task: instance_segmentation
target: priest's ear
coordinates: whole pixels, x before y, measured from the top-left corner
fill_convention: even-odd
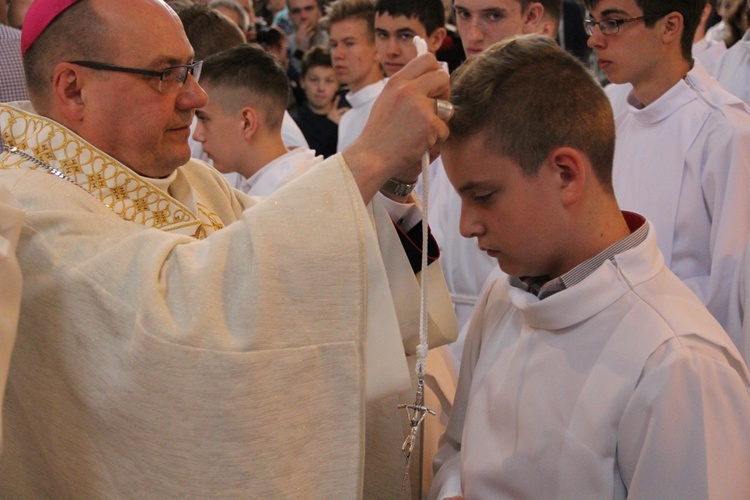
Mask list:
[[[63,62],[56,65],[53,71],[52,79],[51,83],[52,87],[52,102],[47,103],[62,114],[64,118],[70,122],[80,121],[83,116],[83,111],[84,103],[82,90],[85,79],[84,75],[80,67],[70,63]]]

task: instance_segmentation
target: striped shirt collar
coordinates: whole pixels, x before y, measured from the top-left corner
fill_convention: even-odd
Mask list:
[[[648,226],[644,217],[632,212],[622,211],[623,215],[630,230],[631,234],[623,238],[593,257],[585,261],[559,277],[549,280],[549,276],[533,277],[510,277],[510,285],[534,294],[541,300],[561,291],[578,284],[600,267],[607,260],[614,260],[615,255],[636,247],[644,241],[648,233]]]

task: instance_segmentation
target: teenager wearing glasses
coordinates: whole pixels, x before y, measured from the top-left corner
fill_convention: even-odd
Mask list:
[[[595,0],[586,2],[590,13],[585,27],[590,35],[588,45],[595,50],[600,68],[612,83],[633,85],[622,111],[616,112],[617,142],[613,175],[613,182],[618,201],[624,209],[641,213],[654,223],[659,244],[669,266],[701,300],[720,323],[726,327],[730,285],[750,230],[750,111],[739,99],[725,91],[691,55],[692,43],[706,0]]]

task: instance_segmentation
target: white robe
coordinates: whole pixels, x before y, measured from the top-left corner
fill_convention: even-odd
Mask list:
[[[692,293],[665,266],[651,226],[645,242],[607,261],[581,282],[540,301],[536,296],[509,285],[508,280],[496,280],[485,295],[472,322],[466,345],[453,414],[436,460],[436,472],[431,499],[463,494],[467,499],[532,498],[548,499],[699,498],[746,499],[750,486],[750,375],[730,339]]]
[[[726,329],[730,288],[738,262],[750,233],[750,112],[744,103],[727,92],[697,62],[688,75],[654,102],[642,109],[633,106],[635,95],[631,92],[627,109],[615,117],[617,137],[612,183],[621,209],[643,214],[657,229],[658,241],[668,267],[690,287]]]
[[[727,48],[725,43],[721,41],[712,41],[704,38],[693,44],[692,49],[692,54],[694,58],[702,63],[710,75],[715,75],[719,62],[723,54],[727,52]]]
[[[366,208],[341,156],[334,157],[259,203],[230,187],[216,171],[196,161],[179,168],[167,194],[50,120],[0,106],[3,139],[36,155],[75,179],[79,186],[61,180],[13,153],[0,154],[0,185],[9,186],[27,211],[17,251],[25,279],[19,332],[6,391],[6,442],[0,466],[0,496],[22,498],[52,496],[88,497],[245,496],[284,498],[359,498],[363,486],[365,385],[372,399],[409,388],[409,378],[389,281]],[[371,356],[371,341],[379,339],[380,356]]]
[[[23,212],[7,189],[0,188],[0,407],[1,409],[11,359],[11,355],[15,341],[20,309],[22,284],[20,268],[16,256],[16,247],[18,242],[23,216]],[[2,429],[2,413],[0,409],[0,429]],[[0,445],[2,445],[2,437],[0,433]]]
[[[383,90],[385,86],[386,80],[384,79],[367,86],[354,93],[350,92],[346,95],[347,101],[351,104],[351,109],[344,114],[341,119],[338,130],[337,152],[341,152],[356,140],[362,132],[368,119],[373,106],[377,98]]]
[[[301,175],[309,169],[316,160],[315,151],[306,148],[298,147],[287,152],[264,166],[248,179],[242,179],[238,187],[244,193],[251,196],[267,196]]]
[[[290,149],[301,148],[306,150],[310,149],[308,144],[304,136],[296,123],[287,110],[285,111],[283,118],[281,130],[282,138],[285,146]],[[197,125],[197,118],[194,117],[191,126],[191,131],[189,139],[189,143],[191,151],[191,157],[212,164],[211,160],[205,153],[202,148],[202,143],[193,139],[193,134]],[[233,187],[238,187],[244,178],[238,173],[232,172],[223,175]]]
[[[740,41],[733,45],[722,58],[715,73],[716,78],[727,90],[741,99],[750,105],[750,30],[748,30]]]
[[[750,240],[748,240],[744,254],[738,267],[738,271],[732,285],[731,298],[729,309],[728,332],[737,346],[744,359],[746,364],[750,363]]]

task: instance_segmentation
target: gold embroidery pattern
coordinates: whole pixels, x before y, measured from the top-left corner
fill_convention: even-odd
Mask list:
[[[178,201],[143,179],[108,155],[98,150],[81,138],[49,119],[28,113],[9,106],[0,105],[0,125],[3,142],[26,152],[60,170],[122,218],[146,226],[168,231],[178,231],[198,237],[199,232],[205,234],[205,228],[192,212]],[[17,155],[3,154],[0,169],[22,168],[33,169],[42,168]],[[208,217],[215,229],[218,217],[207,210],[202,214]]]
[[[73,159],[67,159],[60,162],[61,169],[66,176],[72,177],[78,174],[83,173],[79,165],[77,160]]]
[[[196,206],[201,215],[207,219],[211,225],[214,231],[217,231],[223,229],[224,225],[221,221],[219,216],[213,212],[209,210],[209,208],[202,204],[197,201]]]

